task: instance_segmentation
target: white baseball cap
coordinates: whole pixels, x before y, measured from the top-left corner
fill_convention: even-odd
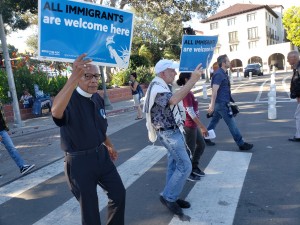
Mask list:
[[[172,60],[165,59],[161,59],[160,62],[159,60],[155,66],[155,73],[158,74],[163,71],[167,69],[175,69],[179,68],[179,63],[176,62]]]

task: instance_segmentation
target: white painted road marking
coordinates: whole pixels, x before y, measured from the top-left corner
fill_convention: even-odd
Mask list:
[[[206,176],[202,178],[200,182],[197,182],[187,197],[186,200],[191,203],[191,208],[186,210],[185,213],[191,217],[191,222],[186,222],[180,221],[178,217],[173,217],[173,218],[169,225],[231,225],[234,219],[235,213],[244,181],[248,168],[251,159],[252,153],[217,151],[215,155],[205,170]]]
[[[257,97],[254,102],[259,102],[260,99],[262,94],[263,89],[266,83],[267,82],[271,79],[267,79],[261,84],[258,95],[257,96]]]
[[[166,155],[167,151],[164,147],[151,145],[144,148],[131,158],[122,164],[117,168],[120,175],[124,185],[126,189],[132,184],[148,170],[159,161],[162,157]],[[81,224],[81,216],[79,204],[74,197],[35,223],[34,225],[56,224],[71,225]],[[107,205],[108,199],[106,195],[100,187],[97,191],[99,200],[99,207],[100,211]]]
[[[192,207],[184,212],[192,218],[189,223],[182,222],[176,217],[173,218],[169,225],[185,224],[194,225],[206,225],[210,224],[219,225],[228,225],[232,224],[241,191],[252,153],[218,151],[212,159],[205,171],[207,175],[200,182],[196,183],[194,187],[188,195],[187,200],[191,202]],[[144,148],[131,158],[122,164],[117,168],[120,174],[126,189],[147,171],[157,163],[160,159],[166,155],[166,150],[164,147],[151,145]],[[63,159],[52,164],[12,183],[0,188],[0,202],[1,204],[14,197],[56,175],[63,171]],[[79,204],[75,198],[72,198],[35,223],[35,225],[43,225],[56,224],[73,225],[80,224],[81,217]],[[97,190],[100,204],[99,207],[101,211],[107,204],[108,200],[106,195],[100,188]]]
[[[11,183],[0,188],[0,205],[11,199],[32,188],[52,177],[55,176],[60,173],[63,172],[63,159],[61,159],[39,170],[21,178]]]

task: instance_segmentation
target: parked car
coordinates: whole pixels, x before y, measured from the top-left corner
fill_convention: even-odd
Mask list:
[[[249,64],[245,67],[244,72],[244,77],[249,77],[249,72],[252,72],[252,75],[256,75],[261,76],[263,75],[263,71],[262,67],[259,63],[255,63],[253,64]]]

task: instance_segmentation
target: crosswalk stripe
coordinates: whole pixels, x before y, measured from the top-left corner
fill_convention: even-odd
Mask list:
[[[251,158],[252,153],[217,151],[213,158],[205,170],[206,176],[199,182],[197,182],[187,197],[187,201],[191,202],[191,208],[186,210],[185,213],[191,217],[191,221],[184,222],[179,220],[179,218],[174,216],[169,225],[212,225],[210,224],[219,225],[232,225],[237,205]]]
[[[41,183],[62,172],[63,172],[63,159],[61,159],[39,170],[17,180],[11,183],[0,188],[0,205],[13,198]]]
[[[132,184],[148,170],[154,165],[165,155],[167,151],[164,147],[151,145],[152,146],[147,146],[117,168],[118,171],[122,179],[125,188],[128,188]],[[76,224],[80,224],[81,218],[80,209],[79,204],[74,197],[66,202],[38,221],[33,225],[57,224],[72,225]],[[99,207],[100,211],[107,205],[108,199],[106,195],[101,188],[97,189],[99,201],[100,202]]]

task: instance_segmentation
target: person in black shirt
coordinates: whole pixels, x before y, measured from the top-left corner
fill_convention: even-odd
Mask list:
[[[70,189],[80,204],[81,212],[82,224],[89,225],[101,225],[96,187],[99,185],[104,189],[108,196],[108,213],[107,224],[112,225],[124,225],[125,199],[126,192],[119,174],[112,160],[116,160],[117,154],[112,143],[106,134],[107,126],[107,122],[103,98],[97,93],[98,85],[98,81],[100,77],[99,70],[97,66],[90,64],[91,60],[85,58],[87,54],[82,54],[74,61],[72,74],[63,88],[57,95],[54,100],[52,108],[52,114],[54,122],[60,127],[62,151],[65,151],[65,173]]]
[[[290,89],[290,97],[297,100],[297,107],[294,115],[296,122],[296,132],[293,138],[290,138],[289,141],[298,142],[300,142],[300,67],[299,52],[297,51],[292,51],[288,53],[288,61],[289,63],[292,67],[293,71],[293,75],[291,80]]]

